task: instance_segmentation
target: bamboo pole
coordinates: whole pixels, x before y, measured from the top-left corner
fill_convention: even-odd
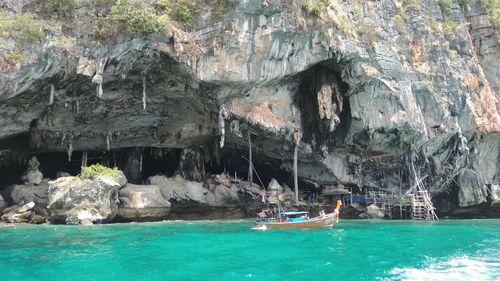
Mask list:
[[[296,204],[300,203],[299,202],[298,187],[298,170],[297,166],[298,156],[298,145],[299,144],[295,143],[294,150],[293,168],[294,176],[294,180],[295,198]]]
[[[248,180],[251,184],[253,181],[253,170],[252,153],[252,149],[251,136],[250,132],[248,132],[248,136],[249,154],[249,161],[248,176]]]

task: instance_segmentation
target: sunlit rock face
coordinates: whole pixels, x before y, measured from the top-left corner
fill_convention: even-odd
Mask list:
[[[118,176],[115,178],[111,178],[103,176],[98,176],[90,178],[68,177],[62,177],[50,183],[48,190],[48,203],[47,208],[49,221],[55,223],[78,224],[89,224],[109,222],[116,216],[118,209],[118,190],[128,182],[121,171],[117,171]]]
[[[119,190],[119,195],[118,218],[127,221],[153,221],[166,219],[170,211],[171,204],[162,195],[159,187],[151,185],[140,185],[128,184]]]
[[[188,168],[177,169],[177,174],[192,175],[195,168],[198,179],[205,173],[225,168],[245,175],[249,163],[240,156],[248,154],[248,136],[252,140],[254,164],[266,182],[273,177],[289,183],[292,170],[293,134],[299,132],[302,136],[299,148],[299,180],[301,184],[328,185],[343,184],[359,192],[374,188],[395,192],[408,190],[416,180],[411,165],[425,181],[435,199],[439,212],[451,215],[456,208],[480,205],[487,209],[492,198],[487,189],[499,179],[499,162],[500,129],[498,79],[499,60],[498,35],[477,0],[467,13],[453,1],[450,15],[444,16],[436,1],[420,0],[421,9],[390,0],[352,4],[348,1],[339,1],[315,14],[310,13],[297,1],[267,1],[242,1],[222,19],[204,21],[188,32],[171,25],[164,33],[141,38],[121,38],[96,48],[75,47],[69,53],[47,46],[37,60],[0,78],[0,138],[3,148],[13,151],[44,152],[67,152],[69,161],[80,161],[82,151],[101,151],[109,163],[117,162],[136,174],[134,182],[141,182],[142,164],[148,149],[193,149],[197,155],[181,159],[185,153],[161,161],[178,161]],[[478,173],[482,191],[470,191],[471,185],[457,179],[465,169]],[[135,147],[140,149],[121,160],[114,160],[111,155]],[[444,28],[451,22],[455,27],[451,33]],[[471,201],[466,195],[482,194]]]

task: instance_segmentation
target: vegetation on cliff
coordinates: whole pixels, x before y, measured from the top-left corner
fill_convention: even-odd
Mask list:
[[[496,0],[481,0],[481,4],[485,7],[490,16],[492,21],[496,26],[498,28],[500,28],[500,1]]]
[[[119,170],[116,168],[110,168],[103,166],[99,164],[96,164],[83,168],[81,173],[79,177],[83,179],[90,179],[101,176],[101,177],[105,177],[118,182],[120,178],[121,174]]]

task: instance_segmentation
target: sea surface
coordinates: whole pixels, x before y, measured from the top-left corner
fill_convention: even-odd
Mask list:
[[[332,229],[302,230],[252,230],[252,221],[203,221],[189,222],[185,221],[87,226],[63,226],[53,225],[31,226],[0,226],[0,280],[246,280],[500,280],[500,220],[443,220],[434,222],[343,220]]]

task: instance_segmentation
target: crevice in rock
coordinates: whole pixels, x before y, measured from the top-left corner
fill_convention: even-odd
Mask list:
[[[295,102],[301,112],[301,118],[303,134],[302,142],[309,143],[316,150],[320,150],[322,146],[331,147],[344,144],[350,125],[351,119],[349,99],[345,95],[348,90],[348,86],[341,78],[339,73],[330,62],[322,64],[318,64],[303,72],[300,76],[300,80]]]

